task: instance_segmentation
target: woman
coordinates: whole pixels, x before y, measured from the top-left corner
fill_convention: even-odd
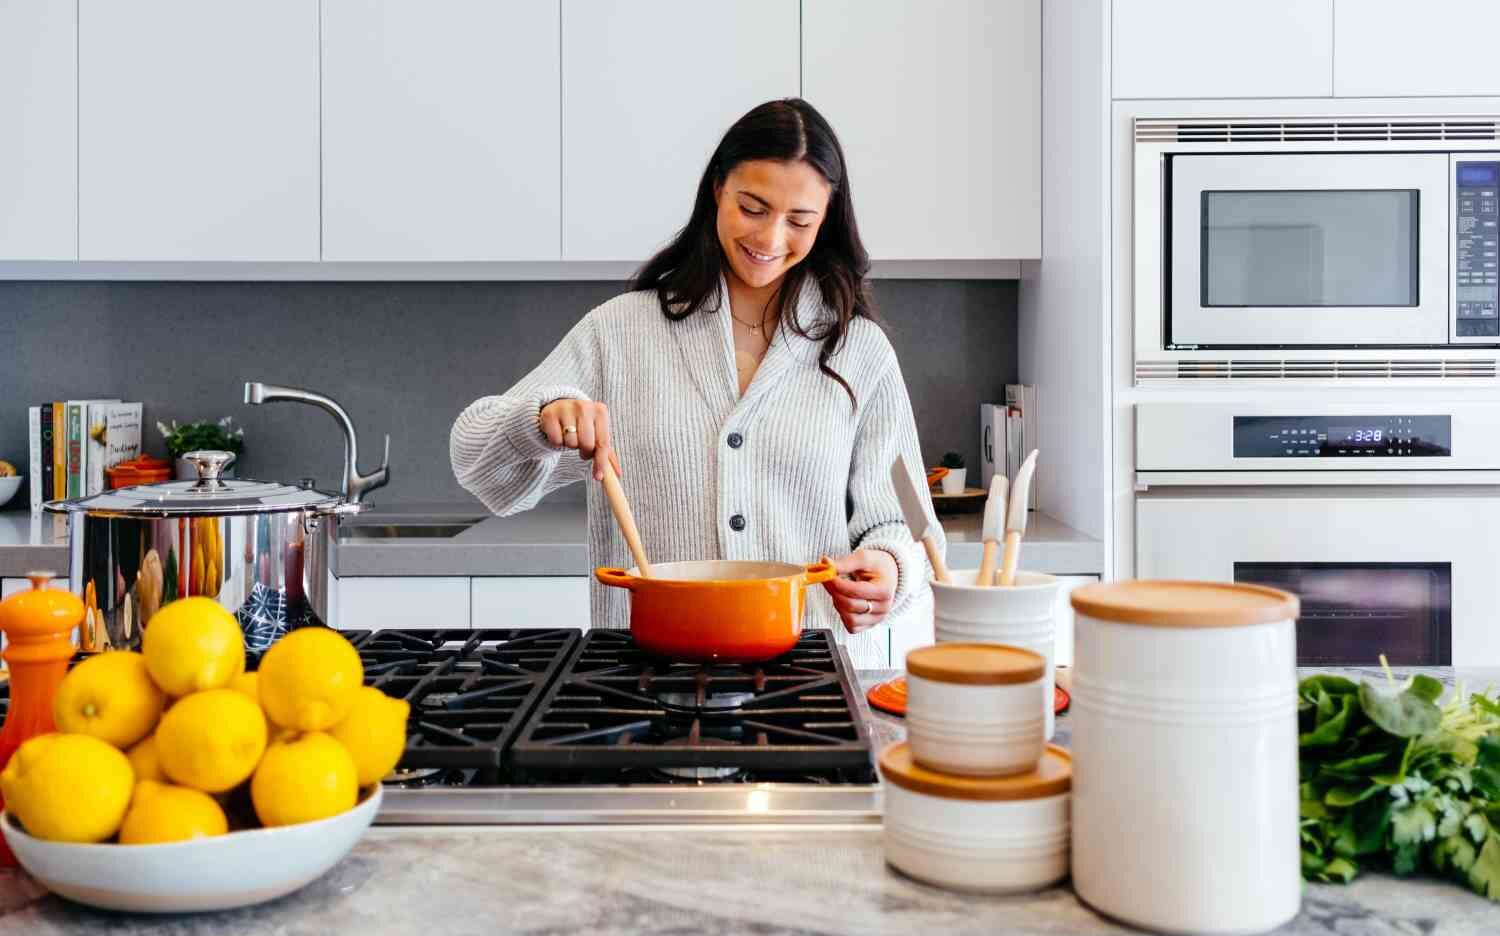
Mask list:
[[[482,397],[467,408],[453,426],[449,451],[458,481],[499,515],[531,509],[550,491],[590,476],[600,480],[604,458],[619,472],[650,560],[731,559],[805,563],[832,555],[840,575],[809,595],[807,624],[835,628],[858,666],[887,666],[884,642],[864,631],[902,617],[930,622],[929,566],[905,526],[888,471],[897,454],[918,470],[922,464],[910,404],[892,347],[874,320],[864,278],[870,264],[857,232],[843,151],[827,122],[805,101],[790,99],[761,104],[729,128],[702,175],[690,220],[674,240],[637,272],[631,291],[590,311],[538,368],[503,395]],[[596,564],[633,565],[597,484],[588,491],[591,557]],[[628,593],[593,583],[593,625],[628,627]]]

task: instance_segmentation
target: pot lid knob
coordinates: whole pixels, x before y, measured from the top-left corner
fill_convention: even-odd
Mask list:
[[[191,489],[194,493],[210,493],[229,489],[221,479],[221,474],[237,459],[233,452],[214,450],[200,450],[187,453],[182,457],[194,466],[199,479]]]

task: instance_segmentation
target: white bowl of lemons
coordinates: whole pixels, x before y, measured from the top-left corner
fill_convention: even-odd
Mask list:
[[[405,746],[408,704],[365,686],[359,654],[339,633],[320,626],[293,631],[268,650],[257,673],[247,673],[238,622],[209,598],[189,598],[170,603],[149,619],[143,632],[142,652],[112,651],[88,658],[64,677],[53,702],[58,731],[30,739],[17,750],[0,776],[7,811],[0,815],[0,828],[22,867],[47,888],[66,898],[101,908],[160,913],[227,909],[274,899],[302,887],[331,869],[350,851],[381,808],[380,779],[395,766]]]

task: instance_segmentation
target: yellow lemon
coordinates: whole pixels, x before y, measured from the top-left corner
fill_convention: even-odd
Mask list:
[[[355,806],[358,788],[354,760],[345,747],[326,733],[309,732],[289,741],[274,744],[268,749],[251,782],[251,794],[256,814],[264,826],[270,827],[319,820],[345,811]]]
[[[328,628],[314,626],[294,630],[272,645],[263,658],[259,668],[258,686],[261,704],[269,718],[278,725],[302,731],[323,731],[344,720],[363,681],[362,663],[354,648],[342,635]]]
[[[245,657],[242,633],[235,616],[208,597],[189,597],[169,603],[152,617],[143,632],[142,650],[152,678],[167,694],[175,696],[227,686],[232,679],[244,671]]]
[[[72,669],[59,684],[54,700],[53,715],[58,731],[91,735],[122,749],[129,748],[151,732],[162,712],[164,696],[149,676],[144,657],[135,652],[111,651],[91,657]]]
[[[223,792],[244,781],[255,769],[267,746],[267,725],[260,708],[242,694],[228,689],[217,689],[192,694],[176,702],[163,717],[155,734],[155,746],[162,771],[173,782],[209,793]]]
[[[127,756],[134,771],[136,782],[149,781],[163,782],[167,779],[161,769],[156,744],[155,734],[150,734],[128,750]]]
[[[237,676],[229,683],[227,688],[242,693],[259,704],[258,677],[257,672],[245,672]]]
[[[193,789],[147,780],[138,784],[132,802],[120,828],[119,837],[120,844],[148,844],[178,841],[226,834],[228,830],[227,816],[212,796]]]
[[[46,840],[83,843],[101,842],[116,834],[128,808],[135,779],[129,761],[119,749],[91,735],[54,733],[35,737],[21,745],[0,774],[0,791],[8,808],[31,835]]]
[[[391,698],[377,688],[361,687],[356,693],[354,701],[346,718],[330,730],[329,734],[347,748],[356,763],[358,785],[367,786],[378,782],[395,767],[405,749],[406,725],[410,705],[406,701]]]

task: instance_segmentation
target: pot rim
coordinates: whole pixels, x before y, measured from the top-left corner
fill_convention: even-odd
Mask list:
[[[652,588],[692,589],[706,587],[720,588],[756,587],[768,582],[785,582],[806,586],[820,583],[836,576],[831,560],[825,557],[816,562],[803,565],[776,561],[742,560],[689,560],[652,564],[653,571],[684,566],[729,564],[747,566],[776,567],[784,570],[784,574],[741,578],[702,578],[690,579],[661,577],[657,573],[648,578],[640,575],[638,565],[626,569],[602,566],[595,570],[596,579],[606,585],[633,588],[648,586]]]
[[[325,503],[280,504],[252,503],[213,506],[206,504],[202,508],[182,507],[153,507],[145,505],[119,510],[89,506],[82,503],[83,498],[46,501],[42,506],[44,511],[56,514],[83,514],[93,518],[110,519],[171,519],[187,517],[240,516],[286,513],[306,513],[321,517],[354,515],[364,511],[369,506],[363,502],[351,503],[341,499]],[[133,488],[121,488],[109,493],[125,493]],[[317,492],[332,498],[340,498],[340,495]],[[90,495],[90,500],[101,495]]]

